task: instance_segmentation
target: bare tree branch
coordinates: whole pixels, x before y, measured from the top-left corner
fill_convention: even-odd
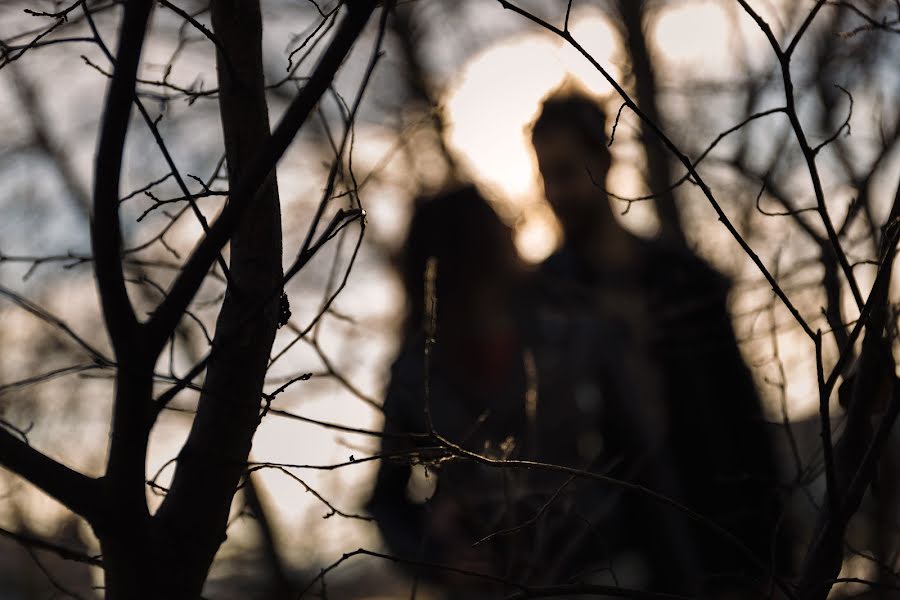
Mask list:
[[[162,348],[189,303],[197,291],[212,263],[229,238],[246,206],[252,202],[257,190],[272,170],[325,91],[374,9],[375,1],[356,1],[348,5],[348,11],[331,44],[323,55],[303,89],[297,96],[272,134],[271,142],[248,164],[237,187],[232,190],[228,204],[193,253],[173,285],[165,301],[161,304],[148,323],[151,348]]]
[[[123,153],[134,94],[137,71],[148,21],[154,0],[135,0],[126,4],[120,36],[114,75],[108,88],[95,163],[94,195],[91,234],[96,276],[108,331],[117,357],[134,357],[143,352],[139,338],[139,324],[126,290],[122,264],[122,235],[118,212],[119,188]]]

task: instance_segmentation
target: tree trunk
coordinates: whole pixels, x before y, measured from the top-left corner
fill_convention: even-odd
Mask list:
[[[621,18],[626,46],[632,68],[632,84],[637,104],[649,120],[661,126],[664,125],[657,104],[657,94],[656,75],[654,71],[644,31],[644,21],[646,13],[644,0],[618,0],[618,8]],[[646,156],[647,182],[651,192],[657,194],[654,203],[660,222],[660,236],[673,243],[684,244],[685,239],[680,216],[676,205],[673,191],[668,189],[672,183],[670,153],[654,135],[642,127],[642,146]]]
[[[186,443],[179,456],[178,467],[168,495],[155,519],[182,551],[183,592],[197,598],[211,564],[225,536],[225,529],[234,495],[244,470],[257,423],[267,365],[277,328],[282,276],[281,220],[277,185],[274,170],[255,196],[230,240],[230,281],[219,317],[204,388],[199,400],[198,411]],[[211,5],[213,28],[221,44],[217,57],[220,114],[223,128],[230,188],[235,190],[251,158],[269,141],[270,133],[264,86],[262,55],[262,24],[258,0],[214,0]]]
[[[155,0],[125,1],[113,72],[106,94],[95,163],[91,227],[93,262],[105,324],[113,349],[114,361],[85,345],[101,364],[113,362],[117,371],[107,470],[102,478],[89,477],[35,450],[24,440],[0,426],[0,462],[89,522],[101,544],[102,558],[80,557],[89,564],[101,563],[105,573],[105,597],[111,600],[197,599],[225,535],[230,509],[246,464],[258,420],[265,375],[278,324],[282,283],[280,210],[274,167],[332,82],[375,9],[377,0],[355,0],[345,3],[345,15],[306,82],[272,134],[269,129],[262,65],[262,22],[258,0],[213,0],[211,8],[216,38],[220,108],[229,173],[229,201],[193,251],[148,320],[139,319],[130,300],[123,267],[123,238],[119,213],[122,161],[133,104],[141,102],[135,91],[140,59]],[[179,455],[172,485],[158,512],[151,516],[146,497],[146,459],[149,436],[161,408],[185,386],[180,382],[155,399],[153,391],[155,364],[227,242],[231,243],[227,288],[208,360],[199,362],[191,372],[191,381],[206,367],[206,378],[188,438]],[[50,321],[26,303],[24,308]]]
[[[277,328],[282,273],[280,208],[274,170],[253,198],[231,238],[229,284],[218,320],[204,387],[189,437],[179,456],[173,483],[158,513],[151,518],[146,505],[144,476],[147,440],[155,416],[151,390],[152,359],[131,368],[121,364],[113,429],[127,434],[113,438],[106,480],[110,511],[94,525],[103,549],[106,578],[106,597],[110,600],[155,598],[198,599],[210,567],[223,540],[233,497],[244,471],[257,421],[267,364]],[[211,3],[213,26],[221,44],[217,57],[220,85],[219,100],[231,190],[236,188],[245,166],[270,139],[262,66],[262,24],[258,1],[222,0]]]

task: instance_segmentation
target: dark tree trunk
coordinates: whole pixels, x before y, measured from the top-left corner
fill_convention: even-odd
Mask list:
[[[258,421],[264,381],[279,318],[279,304],[283,284],[280,211],[275,166],[334,79],[376,7],[376,0],[350,0],[343,5],[344,17],[275,131],[270,133],[262,66],[262,22],[258,0],[214,0],[211,5],[220,82],[219,99],[230,186],[228,202],[180,269],[165,296],[147,320],[139,320],[129,296],[123,264],[123,238],[119,212],[122,163],[128,128],[135,103],[147,115],[135,91],[140,61],[154,0],[127,0],[124,7],[115,56],[99,41],[114,67],[106,94],[95,163],[91,219],[92,258],[105,324],[113,350],[113,359],[83,343],[99,365],[116,367],[115,395],[107,467],[103,477],[89,477],[32,448],[22,437],[0,426],[0,465],[16,473],[89,522],[101,544],[102,558],[78,557],[83,562],[104,568],[106,598],[112,600],[199,599],[212,562],[225,538],[230,509],[245,467]],[[198,362],[187,378],[154,398],[154,366],[214,264],[229,241],[228,285],[208,360]],[[178,457],[172,485],[158,512],[152,516],[147,503],[146,462],[149,435],[162,408],[206,369],[206,377],[189,437]],[[69,10],[81,6],[91,27],[95,28],[87,3],[76,3]],[[40,310],[23,301],[25,309],[47,320]],[[56,549],[64,557],[73,554],[65,549]]]
[[[421,39],[428,35],[428,24],[416,14],[417,5],[396,6],[390,23],[399,43],[399,48],[405,70],[405,80],[414,105],[430,116],[429,123],[440,155],[446,167],[446,181],[452,182],[457,180],[460,175],[459,165],[446,143],[447,120],[444,108],[437,101],[431,84]]]
[[[161,304],[146,323],[137,320],[126,293],[121,261],[121,235],[117,210],[120,167],[142,45],[152,0],[132,0],[126,4],[114,76],[108,92],[97,158],[92,229],[96,271],[106,322],[117,358],[117,383],[108,467],[103,479],[90,479],[43,456],[5,432],[0,430],[0,457],[90,522],[101,544],[106,581],[105,595],[109,600],[198,599],[211,565],[224,539],[230,509],[246,464],[258,420],[264,380],[278,323],[280,294],[283,283],[280,211],[274,167],[333,79],[375,8],[375,0],[360,0],[347,4],[346,16],[304,86],[287,111],[274,134],[270,134],[262,67],[262,22],[258,0],[213,0],[211,7],[216,38],[220,109],[229,174],[230,200],[184,266]],[[145,464],[148,438],[158,412],[180,387],[175,386],[159,398],[153,398],[153,366],[225,243],[231,241],[227,293],[218,318],[203,389],[188,439],[179,455],[172,484],[157,514],[150,516],[146,500]]]
[[[196,597],[200,593],[209,568],[222,541],[233,497],[244,471],[257,423],[268,360],[277,328],[282,275],[281,221],[277,184],[274,170],[255,196],[231,238],[229,287],[219,316],[204,388],[199,400],[197,414],[186,443],[181,452],[172,486],[155,520],[181,550],[185,592]],[[262,57],[262,24],[258,1],[213,0],[211,9],[214,31],[221,45],[217,58],[220,90],[219,103],[225,143],[230,189],[236,189],[248,163],[271,138],[264,88]]]
[[[631,78],[636,102],[648,119],[660,126],[665,127],[658,108],[656,76],[648,47],[644,30],[646,13],[644,0],[618,0],[618,10],[620,14],[626,46],[632,69]],[[660,236],[676,244],[684,244],[684,234],[680,216],[675,201],[674,193],[668,189],[671,184],[671,170],[670,153],[652,133],[643,128],[642,145],[646,156],[647,182],[651,192],[658,194],[654,202],[660,222]]]

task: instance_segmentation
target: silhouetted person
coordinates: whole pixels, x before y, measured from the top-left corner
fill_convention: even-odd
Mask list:
[[[726,306],[728,281],[685,248],[636,237],[617,223],[603,187],[610,163],[605,134],[605,114],[595,101],[577,93],[560,93],[545,100],[531,133],[547,198],[564,229],[565,245],[541,266],[538,286],[541,292],[537,361],[541,385],[536,415],[541,440],[557,440],[542,447],[542,459],[571,465],[613,463],[610,475],[640,484],[667,495],[717,522],[769,564],[773,543],[779,508],[775,491],[776,471],[753,380],[739,352]],[[605,487],[599,497],[618,497],[616,507],[596,510],[596,528],[623,552],[636,551],[648,570],[647,585],[660,590],[722,598],[726,592],[757,587],[762,572],[728,542],[677,512],[638,494]]]
[[[525,350],[515,318],[514,291],[520,270],[510,231],[473,186],[417,201],[402,257],[401,273],[407,298],[407,316],[402,347],[393,367],[384,405],[385,431],[381,450],[388,455],[406,452],[430,444],[425,438],[407,438],[404,434],[428,434],[425,412],[425,272],[429,257],[436,259],[436,340],[428,367],[430,411],[435,431],[472,451],[496,457],[517,455],[526,427],[526,397]],[[416,459],[407,455],[382,460],[368,508],[376,519],[389,550],[399,557],[463,568],[477,572],[503,574],[505,552],[498,550],[505,540],[472,548],[473,542],[506,525],[509,512],[502,496],[504,474],[466,462],[430,465],[427,479],[422,465],[410,466]],[[484,580],[455,576],[439,570],[418,569],[417,574],[455,590],[469,589],[461,597],[471,597],[472,589],[487,589]],[[425,502],[437,480],[433,498]]]

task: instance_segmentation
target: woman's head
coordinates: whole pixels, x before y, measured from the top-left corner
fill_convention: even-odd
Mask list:
[[[466,328],[477,326],[489,315],[484,314],[501,301],[517,268],[518,261],[510,228],[506,226],[474,186],[470,185],[417,200],[403,251],[401,271],[409,305],[408,330],[418,329],[423,324],[425,296],[425,272],[429,257],[437,260],[435,289],[438,300],[438,320],[443,326],[451,322],[453,327]]]

